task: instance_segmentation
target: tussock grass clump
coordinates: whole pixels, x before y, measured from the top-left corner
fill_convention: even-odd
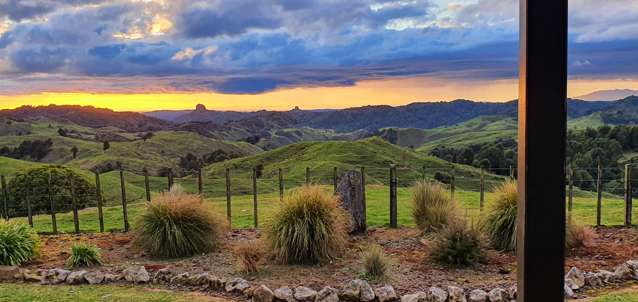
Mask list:
[[[485,260],[483,239],[479,230],[473,226],[469,226],[466,222],[457,221],[448,225],[436,233],[434,236],[430,257],[435,261],[440,263],[458,266],[468,266],[476,264]]]
[[[365,249],[362,253],[363,263],[366,277],[377,280],[383,280],[387,275],[388,265],[388,260],[384,252],[382,247],[377,244],[372,244]]]
[[[98,266],[102,265],[101,255],[100,251],[96,246],[88,244],[73,244],[71,251],[71,256],[67,260],[67,266],[72,268],[77,267],[87,267]]]
[[[0,221],[0,265],[20,265],[35,258],[39,254],[40,241],[36,231],[26,224],[22,223]]]
[[[334,196],[318,186],[308,185],[296,190],[287,197],[274,213],[265,231],[265,237],[272,251],[274,258],[281,263],[296,264],[317,264],[336,257],[343,251],[346,241],[348,221],[345,213]]]
[[[241,272],[252,274],[259,272],[259,263],[262,257],[263,244],[255,240],[250,241],[244,241],[240,243],[235,247],[234,252],[236,258]]]
[[[512,251],[516,249],[517,208],[518,195],[516,181],[507,181],[495,189],[496,199],[488,206],[484,222],[483,227],[492,247],[501,251]]]
[[[433,182],[420,181],[415,183],[413,190],[413,197],[412,201],[413,205],[412,215],[417,226],[424,233],[436,231],[451,223],[456,218],[456,209],[448,194],[441,185]]]
[[[227,227],[227,222],[208,207],[204,205],[200,196],[186,193],[176,184],[169,192],[163,193],[148,204],[136,222],[135,229],[135,243],[153,257],[169,258],[185,257],[208,252],[217,249]]]
[[[596,235],[591,227],[578,223],[570,219],[568,219],[566,226],[566,231],[565,244],[567,250],[579,249],[579,248],[591,246]]]

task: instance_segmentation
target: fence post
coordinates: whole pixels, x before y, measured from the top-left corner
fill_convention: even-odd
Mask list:
[[[305,182],[306,184],[310,184],[310,167],[306,167],[306,177]]]
[[[99,171],[95,171],[96,189],[96,194],[98,211],[98,215],[100,232],[104,232],[104,225],[103,208],[102,210],[103,204],[102,195],[101,184],[100,175]]]
[[[145,191],[146,199],[148,203],[149,201],[150,203],[151,199],[150,183],[148,169],[144,167],[143,171],[144,175]],[[99,175],[98,176],[99,178]]]
[[[333,170],[333,187],[334,193],[335,195],[337,191],[338,181],[338,171],[337,167],[334,167]]]
[[[601,220],[602,200],[602,169],[600,163],[598,163],[597,174],[597,185],[596,183],[597,189],[597,211],[596,218],[597,226],[601,226]]]
[[[509,167],[509,174],[510,178],[512,178],[513,180],[514,176],[514,172],[513,167],[511,164]]]
[[[231,183],[230,172],[230,168],[226,168],[225,174],[226,182],[226,199],[227,215],[227,219],[230,227],[232,228],[232,224],[231,201]]]
[[[71,174],[70,174],[66,177],[68,177],[69,186],[69,190],[71,195],[72,203],[73,218],[74,228],[75,233],[79,233],[80,231],[78,212],[77,202],[75,188],[75,183],[73,178]]]
[[[54,200],[54,195],[52,187],[52,175],[49,171],[49,175],[47,183],[47,192],[49,196],[50,208],[50,212],[52,224],[52,230],[54,234],[58,234],[57,223]]]
[[[426,181],[427,177],[426,179],[426,165],[423,165],[422,168],[422,180],[425,181]]]
[[[258,229],[258,208],[257,187],[257,172],[256,168],[253,168],[252,181],[253,201],[253,207],[254,223],[254,227]]]
[[[573,183],[574,171],[571,165],[569,165],[567,170],[568,176],[568,212],[570,216],[573,208]]]
[[[172,168],[169,168],[168,170],[167,181],[168,191],[170,191],[174,183],[173,182],[173,175]]]
[[[199,167],[197,172],[198,182],[198,193],[201,197],[203,193],[203,186],[202,171],[201,167]]]
[[[451,199],[453,203],[455,200],[455,168],[456,167],[452,166],[451,174],[450,187]]]
[[[3,211],[5,220],[7,221],[9,220],[8,207],[8,200],[9,198],[8,191],[6,183],[6,179],[4,175],[0,175],[0,182],[2,187],[3,197]]]
[[[390,227],[394,228],[398,228],[397,217],[397,178],[396,167],[393,163],[390,167]]]
[[[31,201],[31,197],[29,193],[30,190],[27,189],[26,196],[26,202],[28,221],[29,225],[33,228],[34,227],[32,213]]]
[[[363,203],[363,225],[367,227],[367,210],[366,191],[366,182],[365,171],[365,167],[361,167],[360,169],[361,175],[362,199]]]
[[[125,184],[124,173],[123,168],[121,163],[118,163],[119,175],[120,175],[121,195],[122,206],[124,225],[124,231],[127,232],[129,231],[129,225],[127,207],[127,201]]]
[[[480,177],[480,212],[482,212],[484,208],[484,201],[485,185],[485,181],[484,170],[485,169],[481,168]]]
[[[632,224],[632,197],[631,174],[631,164],[625,164],[625,225],[629,226],[630,225]]]
[[[283,202],[284,198],[284,183],[283,172],[282,168],[280,168],[278,169],[279,183],[279,189],[280,201]]]

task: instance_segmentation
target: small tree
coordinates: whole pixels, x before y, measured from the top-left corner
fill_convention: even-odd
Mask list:
[[[67,133],[65,129],[61,128],[58,129],[58,134],[63,137],[66,137],[67,135]]]
[[[76,159],[77,157],[78,151],[79,151],[77,147],[75,146],[74,145],[71,149],[73,159]]]
[[[108,141],[104,141],[103,144],[103,150],[105,151],[109,149],[110,147],[110,143]]]
[[[150,139],[154,136],[154,133],[152,132],[148,132],[144,134],[141,137],[141,139],[145,142]]]

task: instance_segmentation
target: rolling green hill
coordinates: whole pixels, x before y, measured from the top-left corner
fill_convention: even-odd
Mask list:
[[[52,150],[41,162],[46,163],[65,164],[87,170],[99,165],[114,164],[118,161],[122,162],[129,171],[141,171],[145,166],[153,173],[164,167],[178,167],[179,157],[191,153],[199,157],[219,149],[229,153],[241,155],[251,155],[262,151],[259,147],[242,142],[223,141],[202,136],[193,132],[173,131],[162,131],[154,133],[154,136],[146,141],[137,138],[137,134],[125,132],[113,127],[93,129],[69,123],[62,123],[46,120],[41,120],[37,122],[11,122],[11,124],[0,122],[0,133],[13,134],[1,136],[0,147],[17,147],[22,141],[51,139],[53,143]],[[125,139],[124,141],[111,141],[109,150],[103,151],[103,143],[92,139],[98,132],[102,135],[116,135]],[[70,133],[65,138],[57,133],[61,127]],[[74,159],[71,150],[74,146],[78,148],[77,158]]]
[[[340,171],[365,167],[366,171],[367,183],[387,183],[390,164],[398,164],[398,176],[400,185],[410,185],[415,181],[423,178],[424,166],[426,178],[432,179],[436,172],[451,172],[451,165],[446,161],[419,153],[390,143],[378,137],[370,138],[351,142],[346,141],[306,142],[289,145],[254,155],[214,164],[204,169],[208,178],[223,178],[226,168],[230,168],[234,178],[239,180],[234,185],[249,191],[252,168],[262,165],[263,169],[261,183],[271,183],[265,186],[268,190],[276,188],[279,167],[283,170],[287,184],[296,185],[305,182],[306,168],[310,168],[310,177],[312,182],[327,184],[332,183],[333,172],[334,166]],[[477,187],[480,171],[474,168],[462,165],[455,165],[455,170],[458,187]],[[497,176],[489,175],[488,181],[504,179]]]

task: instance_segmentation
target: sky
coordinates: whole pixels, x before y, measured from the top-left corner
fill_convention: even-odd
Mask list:
[[[347,107],[380,104],[398,105],[418,101],[447,101],[460,98],[484,101],[507,101],[517,98],[518,52],[518,1],[512,0],[220,0],[198,1],[176,0],[0,0],[0,108],[13,108],[21,105],[78,104],[125,110],[184,109],[203,103],[210,109],[254,110],[265,109],[285,110],[297,106],[307,109]],[[576,96],[602,89],[638,88],[638,0],[569,0],[569,96]]]

